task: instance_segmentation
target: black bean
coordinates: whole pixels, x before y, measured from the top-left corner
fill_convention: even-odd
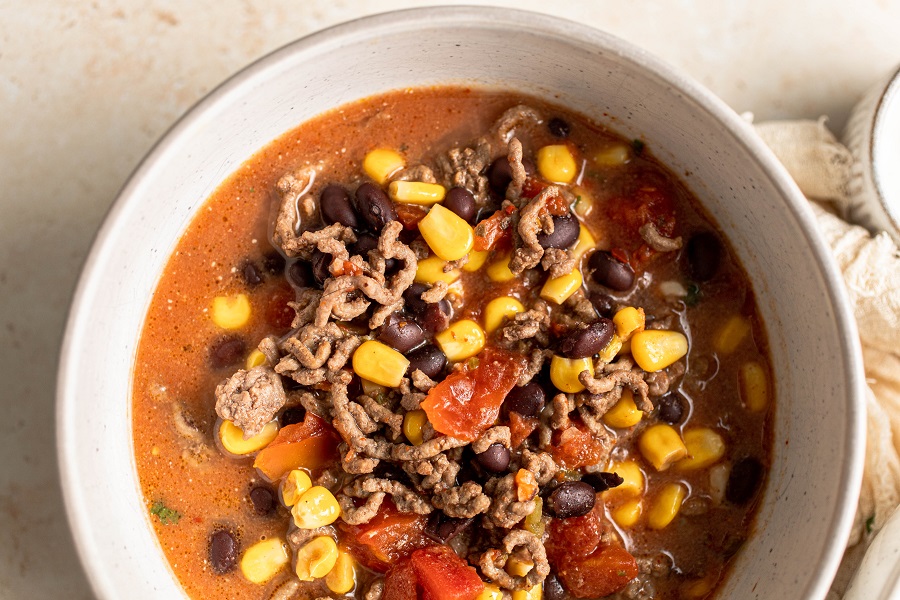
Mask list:
[[[364,260],[369,261],[369,251],[376,249],[378,244],[378,239],[376,236],[366,233],[358,235],[357,241],[350,249],[351,255],[360,255]],[[389,274],[399,266],[400,261],[391,258],[385,260],[385,272]]]
[[[615,331],[615,325],[610,319],[602,317],[598,321],[581,330],[571,332],[560,341],[559,348],[560,353],[569,358],[584,358],[593,356],[603,350],[612,338]]]
[[[685,409],[682,399],[675,393],[668,393],[658,400],[657,414],[660,420],[672,424],[677,424],[681,422],[684,416]]]
[[[622,262],[606,251],[596,251],[591,256],[588,263],[593,272],[592,276],[595,282],[608,288],[617,291],[626,291],[633,285],[635,278],[635,273],[633,269],[629,264]]]
[[[324,188],[319,197],[320,207],[323,220],[327,224],[339,223],[345,226],[359,229],[360,221],[353,207],[349,194],[341,185],[331,184]]]
[[[488,170],[488,180],[491,188],[498,196],[505,196],[507,187],[512,180],[512,171],[506,156],[502,156],[493,161]]]
[[[276,275],[283,274],[286,262],[284,257],[276,251],[272,251],[265,255],[262,262],[264,270],[271,275]]]
[[[454,187],[448,191],[442,205],[456,214],[469,223],[473,223],[476,213],[476,203],[473,194],[467,189],[460,187]]]
[[[275,497],[274,492],[269,488],[261,486],[250,489],[249,496],[255,512],[259,515],[268,515],[274,510],[275,504]]]
[[[760,486],[764,470],[762,464],[755,457],[746,457],[736,462],[732,467],[726,487],[725,497],[728,501],[735,504],[746,504],[755,496]]]
[[[548,507],[551,514],[558,518],[563,519],[582,516],[588,513],[593,509],[596,499],[594,488],[587,483],[576,481],[568,481],[558,486],[548,497]]]
[[[554,229],[553,233],[547,234],[542,232],[537,235],[538,243],[545,249],[550,248],[567,249],[579,238],[580,226],[578,221],[572,214],[568,213],[564,215],[553,217]]]
[[[324,253],[316,249],[313,253],[311,261],[311,268],[314,279],[319,285],[323,285],[326,280],[332,277],[329,267],[333,260],[332,255]]]
[[[454,518],[446,516],[442,511],[434,511],[431,516],[424,532],[427,537],[440,544],[444,544],[448,542],[458,535],[473,523],[474,518]]]
[[[505,398],[502,406],[505,411],[513,411],[525,417],[536,417],[543,410],[546,400],[546,395],[544,389],[536,382],[530,382],[524,386],[518,387],[514,387]]]
[[[606,472],[597,472],[593,473],[587,473],[581,477],[581,481],[589,485],[597,492],[602,492],[620,485],[624,482],[624,479],[616,473]]]
[[[686,245],[686,256],[688,264],[688,273],[694,280],[702,282],[707,281],[716,275],[721,260],[722,246],[718,238],[712,232],[702,232],[692,236]]]
[[[425,312],[419,319],[420,324],[425,332],[431,335],[444,331],[449,326],[452,309],[448,300],[444,299],[437,303],[429,304]]]
[[[566,600],[567,596],[566,592],[562,584],[555,573],[550,573],[545,579],[543,583],[543,587],[542,600]]]
[[[247,260],[241,268],[240,272],[243,280],[248,287],[255,287],[262,283],[263,279],[258,267],[254,262]]]
[[[303,260],[298,260],[291,263],[287,270],[287,279],[295,288],[306,288],[315,287],[316,281],[313,275],[311,264]]]
[[[209,362],[212,368],[219,369],[229,367],[241,362],[246,351],[246,345],[243,339],[238,336],[229,335],[218,339],[210,346]]]
[[[476,460],[484,469],[493,473],[502,473],[508,468],[510,461],[510,451],[500,443],[493,443],[483,452],[476,455]]]
[[[379,334],[378,339],[389,346],[404,354],[425,343],[425,335],[419,324],[412,320],[398,315],[395,312],[382,327]]]
[[[410,362],[407,372],[409,374],[418,369],[430,378],[434,379],[440,376],[447,363],[447,358],[443,351],[433,344],[427,344],[410,353],[407,357]]]
[[[209,537],[209,555],[210,563],[214,572],[221,575],[230,571],[235,567],[239,552],[237,543],[232,533],[225,529],[218,529]]]
[[[554,117],[549,120],[548,124],[548,128],[552,135],[559,138],[567,138],[570,133],[570,125],[564,120],[558,117]]]
[[[386,224],[398,218],[394,205],[386,193],[379,187],[367,181],[358,187],[355,194],[355,208],[372,230],[379,233]]]
[[[407,288],[403,294],[406,309],[416,315],[423,315],[427,309],[428,304],[421,299],[421,294],[429,290],[429,286],[422,283],[413,283]]]
[[[589,295],[589,300],[597,312],[603,317],[610,318],[615,314],[617,306],[616,300],[609,295],[598,291],[592,291]]]
[[[281,427],[304,422],[306,411],[302,406],[297,406],[286,409],[281,415],[280,420]],[[290,378],[282,378],[283,381]]]

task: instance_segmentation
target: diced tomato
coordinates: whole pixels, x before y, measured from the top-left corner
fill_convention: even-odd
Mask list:
[[[515,207],[509,205],[507,208],[496,211],[493,215],[482,221],[475,227],[474,250],[478,251],[493,250],[498,250],[510,246],[512,238],[512,231],[511,227],[502,228],[502,226],[509,216],[516,211]]]
[[[548,535],[545,545],[548,560],[553,567],[558,570],[563,569],[571,562],[590,555],[597,549],[600,544],[605,522],[602,502],[597,502],[593,510],[586,515],[564,519],[552,519],[549,524]]]
[[[535,197],[548,186],[548,184],[538,179],[532,177],[528,177],[523,184],[522,192],[522,196],[530,199]]]
[[[668,237],[673,236],[676,223],[674,197],[674,191],[669,189],[662,183],[645,182],[623,197],[613,199],[607,203],[609,218],[621,227],[614,229],[619,233],[612,243],[621,243],[634,253],[630,261],[633,267],[639,266],[647,261],[648,256],[656,253],[643,251],[639,257],[637,253],[644,242],[639,233],[640,227],[647,223],[651,223],[661,235]]]
[[[433,543],[425,536],[424,531],[427,524],[427,517],[413,513],[400,513],[391,500],[385,500],[375,517],[365,524],[352,526],[344,524],[339,526],[346,535],[343,540],[348,546],[351,552],[364,566],[378,572],[386,572],[391,565],[409,556],[413,551],[427,546]]]
[[[561,196],[553,196],[547,200],[545,207],[540,212],[545,212],[554,216],[561,216],[569,213],[569,206],[565,199]]]
[[[385,576],[382,600],[418,600],[416,573],[410,559],[404,559],[390,567]]]
[[[436,431],[467,441],[474,440],[497,421],[503,400],[516,383],[525,366],[523,357],[489,346],[478,355],[478,366],[473,369],[464,368],[453,373],[431,389],[421,406]]]
[[[418,223],[428,214],[425,210],[418,206],[402,203],[396,203],[394,204],[398,219],[406,230],[413,230],[418,228]]]
[[[509,424],[511,436],[511,444],[513,448],[518,448],[524,441],[529,436],[537,429],[539,422],[538,418],[530,417],[524,417],[514,411],[510,411],[509,416]]]
[[[276,481],[289,471],[298,468],[315,470],[329,465],[337,459],[337,448],[340,438],[330,424],[308,411],[303,422],[282,427],[273,441],[258,453],[253,466],[258,469],[271,481]]]
[[[567,429],[555,432],[553,442],[550,453],[557,462],[568,469],[573,469],[597,464],[605,455],[607,450],[604,444],[595,438],[583,423],[574,422]]]
[[[484,589],[484,585],[476,570],[447,546],[432,546],[414,552],[411,557],[411,561],[416,573],[417,581],[422,591],[422,597],[434,600],[474,600]]]
[[[609,546],[595,552],[586,558],[572,562],[566,567],[558,572],[559,577],[570,594],[577,598],[594,598],[603,597],[614,593],[624,588],[638,573],[638,568],[634,557],[622,547],[616,546]]]
[[[275,289],[267,298],[264,311],[265,321],[269,325],[279,334],[287,332],[291,328],[291,324],[295,315],[295,311],[287,304],[296,300],[296,295],[292,287],[289,284],[285,283]]]
[[[340,265],[337,269],[330,269],[331,274],[338,277],[344,275],[356,276],[362,274],[362,269],[350,261],[342,261]]]

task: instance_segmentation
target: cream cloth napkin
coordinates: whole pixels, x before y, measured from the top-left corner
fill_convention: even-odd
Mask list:
[[[822,118],[817,121],[789,121],[767,122],[756,125],[756,130],[785,166],[805,195],[811,200],[820,233],[830,246],[843,276],[858,325],[868,386],[866,397],[867,411],[867,447],[862,489],[847,554],[830,596],[835,597],[843,591],[869,540],[883,525],[900,503],[900,251],[884,231],[872,237],[869,232],[842,219],[847,213],[853,158],[848,150],[835,139]]]

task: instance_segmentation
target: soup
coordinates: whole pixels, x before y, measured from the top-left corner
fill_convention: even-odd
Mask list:
[[[190,598],[516,598],[703,598],[714,594],[753,524],[754,509],[770,462],[772,410],[770,367],[763,329],[746,275],[688,190],[651,156],[652,141],[628,140],[563,108],[506,92],[455,88],[395,91],[336,109],[287,133],[252,157],[208,199],[174,250],[152,299],[137,355],[133,396],[135,455],[150,520],[173,570]]]

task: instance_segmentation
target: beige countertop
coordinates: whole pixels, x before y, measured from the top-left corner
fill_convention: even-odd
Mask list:
[[[312,31],[362,15],[424,4],[402,0],[209,1],[117,0],[86,2],[0,0],[0,153],[0,345],[2,349],[0,407],[0,599],[92,598],[66,526],[55,456],[54,397],[56,358],[71,295],[93,236],[118,189],[153,143],[179,115],[231,73],[271,50]],[[758,119],[829,116],[831,127],[839,133],[857,97],[900,62],[900,0],[821,1],[749,0],[613,0],[547,3],[535,0],[495,1],[490,4],[537,10],[591,24],[650,50],[704,83],[739,112],[753,111]],[[103,520],[102,510],[80,518]]]

